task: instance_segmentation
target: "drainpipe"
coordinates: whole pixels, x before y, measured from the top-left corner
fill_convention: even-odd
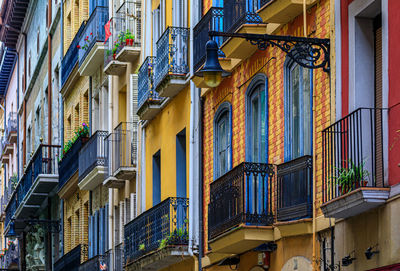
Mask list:
[[[22,157],[23,162],[22,166],[24,166],[26,163],[26,118],[26,101],[24,98],[23,103],[23,116],[24,120],[23,135],[23,159]],[[24,76],[23,81],[24,79],[24,88],[23,90],[24,94],[26,93],[27,77],[27,37],[25,33],[21,33],[24,37]]]
[[[203,156],[203,144],[202,140],[203,136],[203,123],[202,123],[204,112],[204,101],[200,96],[200,107],[199,112],[200,110],[199,131],[199,160],[198,158],[199,164],[198,166],[199,170],[199,183],[200,181],[199,190],[199,244],[199,252],[198,267],[198,271],[202,271],[202,258],[204,253],[204,249],[203,242],[204,244],[203,235],[203,204],[204,200],[203,195],[203,170],[202,172],[203,165],[202,160],[203,162],[202,154]]]
[[[61,75],[62,69],[61,65],[64,52],[64,40],[63,21],[63,4],[61,1],[60,6],[61,14],[60,18],[61,22],[61,26],[62,30],[59,32],[61,32],[60,55],[60,59],[59,80],[59,89],[61,89]],[[63,99],[61,94],[58,94],[59,98],[60,108],[60,125],[61,129],[60,134],[60,140],[62,148],[63,148],[64,144],[64,112]]]
[[[52,38],[50,33],[50,29],[52,18],[52,0],[48,0],[48,144],[51,145],[52,143]],[[51,152],[49,152],[49,156],[51,159]]]

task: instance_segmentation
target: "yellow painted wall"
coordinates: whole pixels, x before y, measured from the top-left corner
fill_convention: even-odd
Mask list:
[[[179,93],[146,127],[146,136],[145,140],[146,148],[145,152],[146,162],[146,209],[152,207],[152,163],[153,155],[159,150],[161,150],[161,200],[176,196],[176,135],[186,127],[186,144],[187,194],[188,196],[189,156],[189,133],[190,111],[190,88],[187,87]]]
[[[80,127],[83,122],[88,123],[89,118],[88,111],[88,98],[89,82],[88,77],[80,77],[76,83],[64,98],[64,142],[66,142],[73,137],[74,131]],[[79,114],[77,114],[78,111],[76,110],[79,106]]]
[[[63,19],[64,25],[63,29],[64,33],[64,41],[63,47],[64,56],[67,51],[70,45],[83,21],[88,19],[89,15],[89,5],[88,0],[66,0],[63,2],[64,8],[64,12]]]

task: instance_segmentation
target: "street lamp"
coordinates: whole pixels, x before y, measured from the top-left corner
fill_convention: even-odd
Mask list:
[[[10,227],[8,232],[5,237],[9,239],[10,240],[15,240],[17,236],[16,232],[15,231],[15,223],[14,221],[10,221]]]
[[[217,87],[221,82],[223,78],[228,76],[231,74],[223,70],[218,59],[218,44],[211,38],[215,36],[234,38],[240,38],[245,39],[253,45],[257,45],[258,49],[265,50],[269,47],[277,47],[293,60],[296,63],[305,68],[312,69],[322,68],[324,72],[330,73],[330,40],[326,39],[302,37],[284,36],[264,34],[232,33],[228,33],[215,31],[210,31],[209,35],[211,39],[206,43],[206,60],[204,68],[194,74],[199,77],[204,77],[206,85],[212,87]]]
[[[222,78],[226,77],[230,75],[230,73],[222,69],[218,59],[218,44],[214,40],[210,39],[206,44],[206,60],[203,69],[195,73],[195,75],[200,77],[204,77],[205,83],[210,87],[217,87],[222,82]]]

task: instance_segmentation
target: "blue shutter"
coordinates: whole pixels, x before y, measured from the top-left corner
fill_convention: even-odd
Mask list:
[[[92,225],[93,225],[92,216],[89,216],[88,224],[90,225],[88,225],[89,231],[89,237],[88,235],[89,246],[88,244],[89,249],[88,254],[89,252],[89,258],[92,258],[93,256],[93,247],[92,249],[93,243],[93,239],[92,232],[93,234]]]
[[[109,208],[108,204],[106,204],[105,209],[104,223],[105,227],[105,250],[106,252],[109,248],[109,241],[108,230],[109,232],[108,227],[109,225],[108,220],[108,216]]]
[[[104,208],[100,208],[100,212],[99,227],[99,254],[102,255],[104,254]]]
[[[98,224],[99,220],[98,222],[99,216],[99,211],[96,211],[95,213],[94,221],[95,220],[94,226],[95,224],[94,231],[94,254],[95,256],[98,255],[98,245],[99,241],[98,234],[98,230],[99,222]]]

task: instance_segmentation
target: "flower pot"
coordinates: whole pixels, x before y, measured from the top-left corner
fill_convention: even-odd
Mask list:
[[[116,57],[116,53],[113,54],[113,58],[115,61]]]
[[[129,45],[132,46],[133,46],[133,39],[129,39]]]
[[[130,40],[128,39],[126,39],[126,46],[130,46],[129,45]]]

